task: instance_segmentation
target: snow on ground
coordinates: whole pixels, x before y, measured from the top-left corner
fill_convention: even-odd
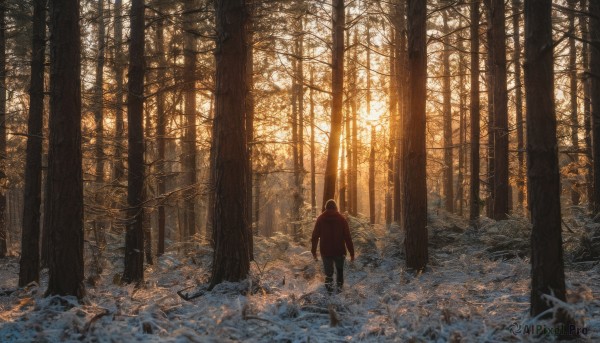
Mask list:
[[[486,230],[463,229],[457,224],[448,225],[438,218],[430,226],[430,267],[419,276],[405,270],[399,234],[375,233],[354,219],[351,225],[359,256],[354,263],[347,263],[345,288],[341,294],[328,295],[323,285],[321,261],[315,263],[306,247],[291,243],[285,235],[256,239],[257,262],[252,264],[252,277],[241,283],[224,283],[190,301],[181,300],[176,291],[191,287],[182,293],[198,291],[197,285],[205,285],[209,277],[211,253],[205,246],[193,248],[188,252],[171,251],[147,268],[145,286],[137,289],[130,285],[120,285],[121,248],[107,249],[103,256],[104,271],[98,279],[86,281],[87,295],[83,304],[70,297],[43,297],[47,276],[44,271],[41,287],[34,285],[0,297],[0,342],[56,342],[73,341],[96,342],[217,342],[237,341],[260,342],[336,342],[355,341],[452,342],[547,341],[555,336],[535,336],[530,329],[547,322],[529,319],[529,261],[514,251],[513,258],[497,258],[498,251],[490,252],[490,240],[505,233],[500,224],[487,223]],[[566,264],[569,304],[562,304],[578,322],[577,327],[586,331],[580,341],[600,342],[600,265]],[[10,258],[0,261],[0,290],[15,289],[18,276],[18,259]]]

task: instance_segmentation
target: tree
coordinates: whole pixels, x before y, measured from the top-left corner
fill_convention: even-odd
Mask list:
[[[591,54],[589,63],[590,67],[589,77],[591,82],[589,94],[591,103],[592,133],[592,141],[594,172],[593,185],[594,183],[594,196],[592,200],[594,204],[593,214],[600,212],[600,2],[589,0],[588,6],[590,15],[589,24],[590,42],[589,46]]]
[[[394,29],[390,30],[391,34],[389,48],[388,52],[389,56],[389,72],[390,76],[389,81],[389,87],[388,92],[389,96],[388,107],[390,115],[389,126],[389,137],[387,151],[388,155],[387,160],[387,178],[385,204],[385,209],[386,227],[390,227],[393,217],[393,202],[394,172],[397,164],[395,160],[396,154],[396,147],[398,119],[398,108],[396,77],[396,72],[395,68],[396,62],[395,47],[394,45],[396,41],[396,33]],[[394,6],[390,4],[390,12],[394,10]]]
[[[471,24],[470,28],[471,42],[471,76],[470,83],[471,87],[470,104],[470,115],[471,129],[470,133],[471,147],[470,195],[469,197],[470,209],[469,219],[474,222],[479,218],[480,212],[479,204],[480,183],[479,179],[480,175],[480,106],[479,83],[479,24],[480,18],[478,1],[472,1],[470,7],[470,16]]]
[[[258,235],[258,228],[254,232],[253,217],[253,207],[256,212],[256,221],[258,227],[259,212],[260,185],[256,182],[256,197],[253,199],[253,185],[254,181],[253,162],[253,151],[255,110],[254,87],[254,61],[255,19],[257,10],[255,1],[251,0],[247,0],[246,8],[247,8],[247,28],[246,71],[246,109],[245,119],[246,133],[246,144],[248,151],[248,171],[246,175],[246,189],[247,222],[249,233],[249,250],[250,258],[254,259],[254,235]],[[256,206],[253,206],[253,200],[256,200]]]
[[[351,122],[352,126],[351,137],[351,142],[349,151],[351,159],[351,164],[348,166],[349,170],[348,176],[349,176],[348,192],[349,196],[348,203],[349,213],[355,217],[358,213],[358,149],[359,145],[358,134],[358,91],[357,87],[358,81],[358,70],[357,66],[358,62],[358,35],[356,29],[353,36],[353,56],[350,65],[350,70],[349,72],[351,81],[349,87],[349,92],[351,112]]]
[[[333,23],[332,38],[333,44],[331,69],[332,67],[332,85],[331,124],[324,181],[324,186],[322,208],[323,210],[327,199],[334,199],[336,185],[339,155],[340,141],[342,126],[343,92],[344,58],[344,49],[345,9],[344,0],[332,0],[333,14]]]
[[[182,186],[186,187],[184,194],[184,219],[183,236],[187,239],[195,234],[195,229],[196,177],[196,86],[196,52],[197,48],[195,26],[196,24],[195,7],[196,2],[192,0],[184,1],[184,47],[183,51],[184,59],[184,67],[183,80],[185,128],[182,143],[182,154],[183,182]]]
[[[98,34],[97,40],[98,46],[98,52],[96,62],[96,68],[94,90],[94,101],[93,99],[95,127],[96,131],[95,157],[96,159],[96,178],[97,186],[100,186],[104,179],[104,156],[103,125],[104,95],[103,86],[104,72],[105,50],[105,35],[104,12],[104,0],[98,0],[98,26],[97,24]]]
[[[375,224],[375,219],[376,215],[375,210],[375,143],[376,135],[375,126],[371,124],[371,145],[369,157],[369,178],[368,182],[369,186],[368,193],[369,191],[369,212],[370,224],[373,225]]]
[[[144,88],[144,0],[132,0],[130,13],[131,23],[129,49],[129,70],[127,107],[128,125],[128,202],[125,250],[125,259],[123,281],[128,283],[133,282],[140,283],[143,279],[144,236],[143,229],[143,205],[144,165],[144,143],[143,120]]]
[[[508,154],[508,114],[507,105],[508,101],[507,92],[506,44],[505,11],[505,7],[504,0],[490,0],[490,22],[491,26],[490,31],[491,41],[489,44],[492,59],[491,64],[492,88],[490,92],[493,111],[493,129],[494,155],[493,160],[494,166],[492,212],[492,218],[498,220],[505,219],[509,211]]]
[[[593,162],[593,153],[591,132],[592,130],[591,121],[591,104],[590,93],[589,60],[590,56],[589,51],[589,35],[587,18],[587,14],[583,10],[579,18],[581,34],[583,40],[581,53],[582,57],[582,67],[584,71],[583,84],[583,101],[584,123],[584,139],[585,145],[586,167],[587,171],[586,176],[586,193],[588,201],[588,209],[593,211],[594,201],[594,194],[593,177],[594,173]],[[587,0],[580,0],[580,9],[587,9]]]
[[[407,16],[409,20],[408,25],[408,45],[409,97],[408,114],[406,120],[406,144],[403,148],[406,160],[402,166],[404,179],[403,191],[404,195],[402,227],[406,230],[405,246],[407,267],[416,270],[423,270],[428,262],[427,203],[426,172],[426,151],[425,140],[426,116],[425,112],[426,98],[427,57],[426,40],[426,2],[419,0],[408,0]]]
[[[25,286],[33,281],[39,282],[40,256],[40,216],[42,177],[43,114],[44,110],[44,77],[46,26],[46,0],[34,0],[33,6],[32,55],[31,64],[31,78],[29,94],[30,98],[25,174],[23,220],[19,280],[19,287]]]
[[[248,170],[248,154],[245,122],[247,75],[246,15],[245,0],[215,0],[215,6],[217,39],[215,52],[216,62],[216,83],[215,114],[213,126],[214,171],[214,212],[213,216],[214,250],[210,288],[223,281],[238,281],[246,277],[249,270],[250,253],[245,181]]]
[[[459,35],[458,50],[458,62],[459,84],[459,135],[458,158],[457,190],[455,194],[455,199],[458,203],[458,215],[462,217],[463,215],[465,201],[464,186],[464,175],[466,171],[468,163],[466,146],[467,122],[467,113],[465,104],[468,96],[466,92],[465,82],[466,74],[466,55],[465,40],[460,33]],[[463,27],[462,17],[459,20],[459,27]]]
[[[513,39],[514,45],[513,58],[515,77],[515,107],[517,130],[517,147],[518,165],[517,170],[518,205],[523,208],[524,202],[525,183],[524,180],[524,146],[523,113],[522,91],[521,70],[521,57],[520,30],[520,22],[521,0],[512,0],[513,14]]]
[[[450,30],[448,26],[448,15],[446,10],[442,12],[443,17],[444,49],[442,53],[443,77],[443,124],[444,152],[443,177],[445,210],[449,212],[454,212],[454,195],[453,186],[454,182],[453,175],[454,170],[453,165],[453,148],[452,135],[453,137],[452,122],[451,91],[450,50]]]
[[[124,130],[123,109],[124,77],[123,76],[124,69],[123,67],[126,63],[126,57],[123,51],[123,29],[122,0],[115,0],[114,9],[114,55],[115,61],[113,65],[116,88],[115,101],[115,145],[113,173],[113,180],[119,182],[124,176],[125,170],[123,160],[124,160],[123,153]]]
[[[158,159],[157,166],[158,170],[157,183],[157,190],[158,196],[163,196],[166,191],[165,177],[166,173],[165,153],[166,131],[165,96],[164,92],[159,91],[156,96],[156,108],[157,120],[156,125],[157,147]],[[156,28],[155,47],[158,59],[159,66],[157,69],[157,77],[158,83],[165,79],[165,67],[159,67],[167,64],[165,56],[164,29],[164,18],[159,18],[156,23]],[[157,255],[160,256],[164,254],[165,250],[165,228],[166,216],[164,202],[160,201],[157,207],[158,232]],[[161,2],[157,3],[160,7]]]
[[[531,290],[531,316],[538,316],[550,307],[542,295],[551,295],[565,302],[565,288],[561,228],[560,189],[554,96],[553,48],[551,15],[552,5],[550,0],[526,0],[524,12],[525,16],[525,72],[527,135],[527,170],[529,189],[528,203],[531,213],[532,227],[531,244],[532,283]]]
[[[315,149],[315,108],[314,94],[312,85],[314,84],[314,69],[310,67],[310,82],[309,80],[311,86],[309,90],[309,110],[310,132],[310,177],[311,191],[310,195],[311,199],[311,213],[312,217],[316,216],[316,210],[317,212],[316,203],[316,172]],[[351,165],[348,163],[348,167]]]
[[[406,85],[408,82],[407,45],[406,10],[406,1],[400,1],[396,0],[395,12],[393,21],[395,34],[395,53],[396,59],[395,68],[398,103],[398,113],[395,152],[396,150],[394,174],[394,192],[393,196],[394,212],[393,217],[396,222],[401,223],[403,202],[402,195],[402,183],[405,178],[404,171],[406,170],[403,166],[406,162],[404,145],[406,145],[406,122],[408,110],[408,88]]]
[[[50,102],[47,195],[45,224],[48,228],[50,245],[49,256],[49,280],[46,295],[72,295],[82,299],[85,292],[83,284],[84,274],[83,247],[83,196],[81,134],[81,67],[79,13],[79,0],[51,0],[50,5]]]
[[[0,182],[1,185],[7,177],[6,170],[6,158],[7,154],[6,143],[6,83],[6,10],[7,8],[5,0],[1,0],[0,3]],[[7,243],[8,237],[8,231],[6,225],[6,191],[3,186],[0,190],[0,258],[6,257],[8,250]]]
[[[575,178],[571,185],[571,201],[574,206],[579,205],[580,197],[577,180],[577,176],[579,173],[579,130],[578,109],[577,96],[578,98],[577,77],[577,52],[575,42],[575,5],[577,0],[568,0],[568,5],[570,10],[568,14],[569,30],[572,34],[569,38],[568,42],[569,48],[569,90],[571,137],[571,144],[572,154],[571,159],[573,162],[573,166],[571,170]]]

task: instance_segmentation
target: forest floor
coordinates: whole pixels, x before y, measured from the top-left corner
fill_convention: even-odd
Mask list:
[[[99,276],[86,279],[87,295],[83,304],[70,297],[43,297],[48,273],[44,271],[41,284],[19,289],[9,295],[1,295],[3,289],[16,289],[18,274],[18,258],[0,259],[0,342],[56,342],[73,341],[96,342],[221,342],[225,341],[276,342],[410,341],[415,342],[494,342],[547,341],[556,338],[547,332],[537,335],[550,321],[529,318],[530,266],[527,254],[529,242],[527,221],[517,218],[501,222],[485,221],[480,229],[469,228],[460,218],[433,214],[430,219],[430,263],[426,272],[416,275],[406,270],[403,258],[401,233],[387,233],[381,226],[372,231],[364,222],[351,218],[352,233],[358,251],[355,263],[347,262],[345,287],[342,293],[329,295],[324,288],[321,261],[315,262],[306,246],[291,243],[286,235],[255,239],[256,257],[249,280],[238,283],[224,283],[188,302],[177,296],[177,291],[189,287],[184,293],[204,290],[210,272],[211,250],[202,244],[190,244],[169,252],[147,267],[145,285],[137,289],[130,285],[121,285],[122,255],[118,237],[112,236],[101,258],[103,271]],[[579,243],[586,228],[571,223],[569,230],[574,232],[565,234],[568,304],[553,300],[554,308],[565,308],[577,322],[575,328],[585,332],[577,341],[600,342],[600,282],[600,265],[596,262],[574,262],[580,251]],[[311,230],[308,222],[304,231]]]

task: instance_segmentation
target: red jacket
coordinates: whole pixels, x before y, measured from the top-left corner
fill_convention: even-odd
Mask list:
[[[321,256],[329,257],[346,255],[346,247],[349,252],[351,257],[354,257],[354,248],[349,229],[348,223],[344,217],[335,209],[328,209],[319,216],[316,222],[312,235],[312,247],[311,251],[314,256],[316,256],[317,245],[320,238],[320,250]]]

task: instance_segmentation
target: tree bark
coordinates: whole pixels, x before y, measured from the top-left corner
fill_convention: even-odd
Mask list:
[[[84,234],[83,227],[83,190],[81,136],[81,67],[79,13],[79,0],[65,0],[61,1],[51,0],[50,5],[50,103],[48,169],[47,185],[48,201],[45,207],[45,224],[48,228],[50,245],[49,258],[49,279],[46,295],[72,295],[81,299],[85,292],[83,284],[84,274],[83,247]]]
[[[350,156],[350,163],[348,166],[348,213],[354,216],[358,216],[358,107],[358,90],[356,86],[358,82],[358,70],[357,66],[358,60],[358,33],[355,28],[352,38],[352,44],[354,47],[352,50],[352,59],[349,63],[349,82],[348,89],[350,105],[350,109],[352,132],[347,133],[351,136],[350,143],[350,148],[348,152]]]
[[[144,0],[132,0],[130,13],[131,23],[129,50],[129,62],[128,99],[127,103],[128,117],[128,203],[125,250],[125,260],[123,281],[127,283],[135,282],[140,283],[144,278],[143,267],[144,245],[143,218],[144,155],[143,109],[144,99],[144,29],[145,25],[144,10]]]
[[[600,2],[589,0],[589,11],[591,15],[589,19],[590,44],[589,45],[591,54],[590,57],[590,79],[591,83],[590,88],[591,113],[592,123],[592,138],[594,173],[593,181],[594,187],[594,195],[592,200],[594,204],[593,214],[600,212]]]
[[[376,216],[375,209],[375,139],[376,135],[375,126],[371,124],[371,145],[369,159],[369,181],[368,179],[369,187],[369,204],[370,222],[371,226],[375,224],[375,214]]]
[[[333,14],[333,35],[332,39],[333,43],[332,56],[332,94],[331,117],[331,130],[329,138],[328,150],[324,182],[324,186],[322,206],[323,211],[326,201],[335,197],[341,132],[342,126],[342,109],[343,99],[344,49],[345,9],[344,0],[332,0]]]
[[[398,101],[398,123],[396,143],[395,150],[396,150],[394,176],[394,194],[393,198],[394,208],[394,221],[400,223],[402,215],[403,201],[401,194],[403,193],[402,188],[405,176],[403,173],[405,169],[402,167],[406,160],[404,145],[406,144],[406,121],[408,110],[408,90],[407,85],[409,73],[407,63],[407,45],[406,10],[405,1],[399,1],[396,6],[396,13],[394,23],[396,35],[395,40],[396,50],[395,48],[396,62],[395,68],[396,74],[396,81]]]
[[[458,37],[458,51],[459,93],[459,133],[458,162],[457,189],[455,196],[455,199],[458,206],[458,215],[462,217],[464,208],[464,176],[467,162],[466,155],[466,133],[467,129],[466,122],[466,115],[465,102],[467,98],[465,87],[465,52],[464,40],[461,33]],[[463,27],[462,17],[459,21],[459,27]]]
[[[96,138],[95,148],[96,168],[96,181],[98,188],[104,179],[104,160],[103,121],[103,114],[104,106],[103,99],[104,95],[103,86],[104,67],[105,55],[105,35],[104,12],[104,0],[98,0],[98,22],[97,26],[98,32],[97,42],[98,46],[98,53],[96,61],[96,68],[94,90],[94,98],[93,102],[94,110],[95,132]]]
[[[357,87],[358,79],[358,70],[357,66],[358,62],[358,32],[355,30],[353,38],[353,43],[354,47],[353,52],[353,58],[350,69],[352,84],[350,84],[352,124],[352,136],[351,145],[352,155],[351,153],[352,162],[350,170],[350,178],[351,182],[348,186],[350,191],[350,206],[350,214],[354,216],[358,216],[358,136],[358,91]]]
[[[249,245],[245,183],[248,170],[245,118],[246,105],[245,100],[247,90],[246,17],[245,0],[218,0],[215,1],[217,44],[215,52],[216,62],[216,95],[213,144],[215,157],[214,164],[215,198],[213,221],[215,246],[212,265],[211,288],[223,281],[238,281],[247,277],[249,269]]]
[[[406,153],[406,160],[402,167],[405,175],[404,184],[403,223],[402,227],[406,230],[405,246],[407,267],[416,270],[424,270],[428,261],[427,204],[426,169],[426,114],[425,110],[426,100],[427,57],[426,40],[426,2],[419,0],[408,0],[407,16],[409,20],[408,27],[408,46],[409,94],[409,114],[406,120],[407,126],[405,132],[407,136]]]
[[[7,8],[6,1],[2,0],[0,3],[0,183],[6,183],[7,175],[7,163],[6,158],[7,154],[6,131],[6,105],[7,101],[6,68],[6,12]],[[6,197],[6,193],[7,189],[3,186],[0,190],[0,258],[6,257],[8,250],[8,231],[6,223],[7,204]]]
[[[33,281],[39,282],[40,258],[40,229],[42,173],[43,118],[44,110],[44,73],[46,38],[46,0],[34,0],[33,6],[32,50],[31,71],[31,77],[29,93],[30,102],[28,122],[28,132],[26,156],[22,237],[21,242],[21,253],[19,279],[19,287],[23,287]]]
[[[311,66],[310,71],[310,82],[311,86],[309,90],[309,105],[310,127],[310,162],[311,184],[311,211],[312,217],[315,217],[317,213],[316,200],[316,172],[315,149],[315,120],[314,97],[313,91],[314,77],[314,70]]]
[[[586,42],[590,40],[588,28],[587,15],[584,13],[580,15],[579,19],[581,34],[583,39],[582,46],[582,67],[584,71],[583,84],[583,95],[584,127],[584,138],[586,150],[586,192],[588,203],[588,209],[592,211],[593,207],[594,188],[593,181],[593,153],[591,131],[591,109],[590,88],[591,84],[589,67],[589,44]],[[580,0],[580,8],[583,10],[587,9],[587,0]]]
[[[525,81],[527,108],[527,169],[529,189],[528,201],[533,225],[531,240],[532,251],[531,256],[532,269],[531,304],[530,312],[533,317],[545,311],[550,307],[541,295],[551,295],[565,302],[565,289],[561,229],[560,188],[556,131],[556,121],[554,96],[553,52],[551,0],[530,0],[525,2]]]
[[[156,98],[156,103],[157,121],[156,126],[157,148],[158,157],[157,168],[157,194],[159,198],[165,194],[166,190],[165,180],[166,176],[165,146],[166,140],[166,127],[167,125],[165,111],[165,96],[163,91],[158,91]],[[166,64],[164,38],[164,18],[158,18],[156,25],[156,30],[155,45],[159,65],[157,69],[157,80],[161,85],[165,80],[165,72]],[[165,251],[165,229],[166,215],[165,211],[164,200],[161,199],[157,205],[158,227],[157,257],[163,255]]]
[[[185,127],[182,145],[183,155],[184,184],[182,185],[187,189],[184,193],[184,222],[186,226],[183,231],[186,235],[185,239],[189,239],[196,233],[196,217],[195,213],[196,191],[196,94],[195,88],[196,78],[196,52],[197,48],[195,28],[196,28],[196,20],[194,13],[196,2],[189,0],[184,2],[184,47],[183,51],[184,59],[183,89],[184,93],[184,107]]]
[[[490,0],[491,6],[490,10],[491,36],[492,40],[490,46],[492,59],[491,63],[492,71],[492,89],[493,119],[494,157],[493,159],[494,167],[493,189],[494,187],[493,206],[492,218],[496,220],[504,220],[509,212],[508,149],[508,117],[507,104],[508,100],[507,93],[506,42],[505,7],[504,0]]]
[[[495,183],[494,179],[495,175],[494,168],[495,164],[494,159],[494,117],[493,94],[494,85],[493,84],[493,50],[492,46],[493,42],[491,16],[491,0],[483,0],[485,13],[487,22],[486,29],[486,37],[487,41],[486,52],[486,70],[487,116],[487,138],[488,144],[487,149],[487,171],[486,169],[488,197],[486,200],[486,213],[488,217],[493,218],[494,187]]]
[[[124,46],[123,41],[123,23],[124,17],[122,13],[122,0],[115,0],[114,9],[114,38],[115,42],[114,47],[114,70],[116,87],[115,100],[115,143],[113,179],[117,183],[124,177],[125,169],[123,161],[124,159],[123,153],[124,147],[124,132],[123,107],[124,80],[123,76],[124,66],[127,62],[126,57],[123,51]]]
[[[249,233],[248,241],[250,259],[254,261],[254,236],[258,234],[258,227],[259,209],[256,207],[256,231],[254,231],[253,212],[253,181],[254,177],[253,166],[253,151],[255,110],[254,87],[254,39],[255,33],[254,18],[256,14],[255,0],[247,0],[247,11],[248,15],[247,22],[247,48],[246,52],[247,56],[246,61],[247,65],[246,70],[247,75],[246,112],[245,116],[246,134],[246,144],[248,151],[248,171],[246,176],[247,216],[247,221]],[[258,192],[257,194],[257,207],[258,205]]]
[[[389,124],[389,137],[387,150],[388,156],[387,164],[386,197],[385,207],[386,227],[389,228],[393,219],[393,198],[394,178],[396,146],[398,113],[397,110],[398,104],[397,95],[396,74],[395,67],[396,63],[395,46],[394,47],[396,34],[395,29],[392,29],[388,53],[389,55],[389,73],[390,73],[388,94],[389,92],[389,107],[388,107],[390,115]],[[392,12],[394,9],[393,5],[391,5]]]
[[[515,71],[515,105],[517,132],[517,156],[518,160],[517,175],[517,184],[518,192],[517,201],[520,208],[524,208],[525,192],[525,183],[524,166],[525,162],[524,147],[523,103],[523,96],[521,64],[520,22],[521,0],[512,0],[513,12],[513,39],[514,45],[513,60]]]
[[[471,41],[471,77],[470,82],[471,86],[470,95],[470,116],[471,128],[470,132],[471,148],[470,152],[471,158],[470,183],[470,211],[469,218],[473,225],[477,221],[480,215],[480,120],[480,105],[479,82],[480,69],[479,68],[479,30],[480,14],[478,1],[472,1],[470,7],[470,15],[471,25],[470,29]]]
[[[569,38],[569,85],[571,133],[571,143],[572,155],[571,155],[573,166],[571,170],[573,180],[571,183],[571,203],[575,206],[579,205],[580,199],[580,195],[578,182],[579,168],[579,140],[578,136],[579,132],[578,106],[577,101],[578,96],[577,81],[577,59],[576,55],[577,51],[575,43],[575,4],[577,0],[568,0],[568,6],[571,11],[568,14],[569,26],[569,30],[572,34]]]
[[[446,11],[443,11],[443,31],[445,35],[444,40],[444,49],[442,53],[443,77],[443,126],[444,148],[444,164],[443,168],[444,182],[444,198],[445,210],[451,213],[454,212],[454,195],[453,186],[454,182],[453,177],[454,168],[453,167],[452,116],[450,80],[451,76],[450,65],[450,31],[448,25],[448,16]]]

